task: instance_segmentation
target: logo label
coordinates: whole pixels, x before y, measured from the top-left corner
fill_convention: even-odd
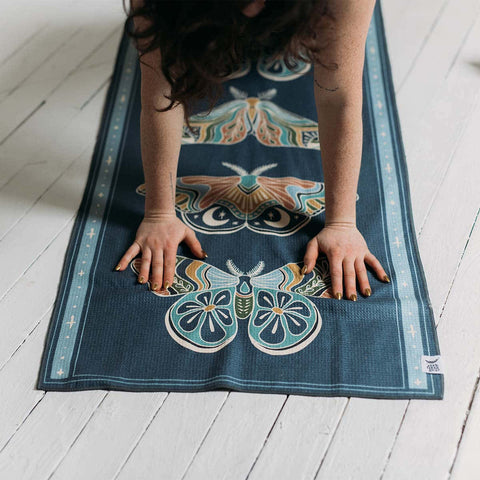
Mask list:
[[[441,355],[433,356],[422,355],[421,361],[422,363],[422,371],[427,373],[436,374],[444,374],[443,363],[441,357]]]

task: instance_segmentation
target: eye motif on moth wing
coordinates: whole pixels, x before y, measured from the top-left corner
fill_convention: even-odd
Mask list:
[[[178,300],[170,306],[165,315],[166,328],[171,337],[182,346],[196,352],[213,353],[223,348],[235,338],[240,323],[248,323],[247,330],[248,336],[253,345],[262,352],[272,355],[284,355],[298,352],[307,346],[318,334],[322,325],[322,318],[316,306],[307,296],[333,298],[327,258],[322,256],[311,273],[302,276],[300,262],[286,264],[265,274],[259,275],[264,266],[263,260],[245,274],[229,258],[226,263],[230,274],[203,261],[177,255],[173,285],[163,292],[150,291],[158,297],[179,296]],[[137,258],[129,264],[135,275],[139,274],[141,259]]]
[[[219,234],[230,234],[245,228],[258,233],[281,236],[288,236],[303,228],[311,219],[325,210],[325,195],[323,182],[301,179],[292,176],[282,177],[268,177],[260,174],[275,167],[276,163],[259,166],[249,173],[241,167],[227,162],[221,163],[234,171],[239,175],[223,176],[196,175],[179,177],[176,183],[175,208],[180,212],[183,221],[193,229],[204,233]],[[136,192],[141,195],[146,195],[145,183],[137,187]]]
[[[229,90],[234,100],[226,102],[215,108],[208,114],[200,113],[189,116],[190,130],[185,123],[183,127],[182,144],[207,144],[232,145],[244,141],[248,135],[252,135],[263,145],[270,147],[296,147],[320,150],[317,122],[301,116],[282,108],[270,100],[278,93],[276,89],[272,88],[260,93],[255,97],[249,97],[247,93],[230,85]]]

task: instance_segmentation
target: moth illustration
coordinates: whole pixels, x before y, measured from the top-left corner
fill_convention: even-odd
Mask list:
[[[249,97],[247,93],[231,85],[228,88],[234,100],[226,102],[214,108],[207,114],[203,112],[189,116],[191,129],[184,123],[183,127],[182,144],[205,144],[232,145],[244,141],[248,135],[253,135],[262,144],[269,147],[281,147],[288,146],[320,150],[318,127],[317,122],[291,112],[270,101],[277,93],[276,89],[272,88],[260,93],[255,97]]]
[[[308,72],[311,68],[311,64],[303,61],[291,58],[291,62],[295,65],[290,70],[286,65],[282,56],[274,56],[262,54],[256,63],[256,70],[261,76],[274,81],[290,81],[298,78]],[[240,78],[247,75],[251,70],[252,62],[248,57],[239,67],[236,71],[232,72],[233,73],[224,79],[227,80],[231,80],[236,78]]]
[[[177,255],[173,285],[163,292],[150,291],[159,297],[180,296],[178,300],[169,307],[165,315],[166,328],[171,337],[180,345],[196,352],[211,353],[218,351],[231,342],[237,334],[240,323],[247,323],[248,338],[256,348],[269,355],[283,355],[295,353],[306,347],[318,334],[322,325],[322,318],[316,306],[307,296],[332,298],[330,286],[331,285],[327,259],[322,256],[311,273],[302,275],[300,263],[288,263],[260,276],[265,264],[261,261],[246,273],[240,271],[230,258],[226,262],[230,274],[204,261]],[[135,274],[139,274],[141,259],[137,258],[129,264]]]
[[[257,233],[281,236],[291,235],[308,223],[311,218],[325,211],[325,195],[323,182],[301,179],[293,176],[279,177],[269,177],[260,174],[278,165],[274,163],[257,167],[249,173],[240,166],[226,162],[221,164],[235,171],[239,175],[225,176],[195,175],[178,177],[176,183],[175,207],[181,214],[182,220],[192,228],[205,233],[220,234],[229,234],[247,228]],[[135,191],[142,196],[146,194],[145,184],[140,184]]]
[[[293,59],[289,60],[293,63],[294,67],[290,70],[286,65],[282,56],[277,57],[267,56],[263,55],[257,62],[257,72],[264,77],[274,81],[290,81],[298,78],[308,72],[311,68],[311,63],[307,63],[301,60]]]

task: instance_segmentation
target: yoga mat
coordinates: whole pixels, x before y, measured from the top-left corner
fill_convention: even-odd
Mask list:
[[[373,295],[353,301],[333,298],[327,256],[321,252],[313,272],[301,276],[306,243],[324,227],[324,188],[311,65],[298,62],[292,70],[265,55],[257,61],[248,59],[224,85],[224,94],[207,117],[205,100],[192,115],[192,132],[184,126],[176,187],[176,214],[194,230],[209,258],[199,260],[183,242],[178,246],[174,284],[162,295],[137,282],[139,255],[123,273],[113,269],[133,241],[144,212],[145,189],[140,149],[140,72],[137,53],[125,32],[120,44],[86,186],[65,257],[61,279],[42,358],[37,387],[42,390],[63,391],[94,389],[137,391],[204,391],[217,389],[303,395],[443,399],[443,372],[433,313],[415,236],[407,171],[381,11],[377,1],[368,34],[363,79],[363,154],[357,194],[357,225],[369,247],[390,276],[391,283],[381,282],[370,267],[367,272]]]

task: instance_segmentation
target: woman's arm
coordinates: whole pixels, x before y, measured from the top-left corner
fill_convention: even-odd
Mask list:
[[[184,117],[183,105],[179,104],[170,110],[163,112],[158,112],[154,109],[166,108],[171,102],[164,96],[170,94],[171,87],[160,68],[161,60],[161,52],[158,48],[143,55],[140,60],[141,78],[141,105],[140,124],[141,150],[146,189],[145,208],[145,217],[153,218],[166,213],[175,214],[175,191],[176,177]],[[147,28],[149,21],[143,17],[134,17],[135,28],[141,31]],[[132,5],[137,5],[140,0],[133,0]],[[145,40],[140,40],[140,46],[144,45]]]
[[[144,218],[137,231],[136,239],[126,252],[115,269],[124,270],[132,259],[141,252],[142,258],[138,279],[141,284],[150,281],[153,290],[158,290],[163,283],[166,288],[173,283],[176,255],[179,243],[184,239],[194,254],[203,259],[205,255],[194,231],[177,218],[175,210],[175,200],[176,178],[184,118],[184,105],[178,104],[170,110],[159,112],[155,110],[168,106],[171,102],[164,96],[170,94],[172,88],[160,69],[161,53],[158,48],[145,54],[140,58],[141,80],[141,99],[140,130],[141,154],[145,180],[146,193]],[[148,27],[150,21],[143,17],[134,17],[135,29],[142,31]],[[137,8],[143,0],[132,0],[132,7]],[[142,39],[138,44],[141,48],[150,39]]]
[[[308,243],[304,261],[308,273],[314,268],[319,249],[324,251],[329,258],[333,293],[342,295],[342,273],[345,278],[346,298],[356,299],[355,271],[357,274],[362,292],[368,296],[371,291],[366,272],[364,261],[370,264],[383,281],[386,274],[378,261],[369,251],[363,238],[356,228],[356,195],[361,161],[363,137],[362,110],[363,98],[362,83],[365,43],[376,0],[337,0],[330,6],[335,20],[325,18],[319,26],[318,32],[320,45],[327,44],[321,55],[321,62],[327,64],[338,63],[338,69],[330,70],[318,64],[314,64],[314,91],[318,117],[319,138],[325,183],[325,206],[326,224],[324,229]]]
[[[366,38],[376,0],[362,0],[353,2],[349,0],[337,0],[331,3],[331,9],[336,20],[331,21],[327,18],[320,31],[321,41],[329,42],[322,53],[322,62],[329,64],[335,62],[339,67],[335,70],[329,70],[318,64],[314,64],[314,91],[318,117],[319,138],[321,147],[322,164],[326,186],[326,223],[342,221],[355,223],[356,192],[361,160],[363,135],[362,114],[362,81],[364,62],[364,53]]]
[[[149,94],[142,93],[142,103],[140,119],[141,152],[146,191],[145,204],[145,218],[155,219],[164,214],[175,214],[175,190],[177,169],[180,150],[184,114],[182,104],[166,112],[155,112],[154,105],[158,108],[164,108],[169,102],[156,101],[156,97]],[[142,80],[142,90],[148,88]],[[142,73],[143,78],[148,77]]]

